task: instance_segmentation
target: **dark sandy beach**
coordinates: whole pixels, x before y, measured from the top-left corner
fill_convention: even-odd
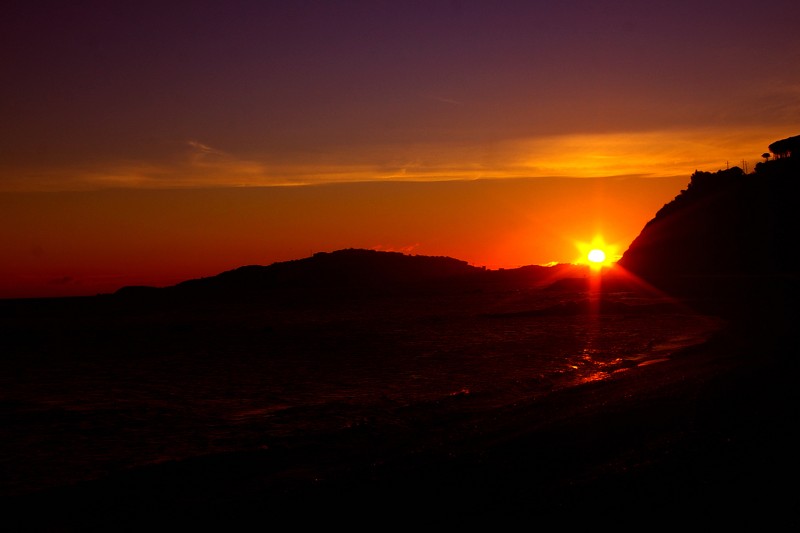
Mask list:
[[[489,412],[444,416],[433,407],[415,414],[413,426],[389,429],[378,426],[353,427],[324,437],[281,442],[262,450],[216,455],[154,465],[71,486],[6,499],[4,515],[10,531],[54,531],[187,529],[273,529],[281,524],[356,527],[375,529],[423,525],[497,527],[596,524],[658,527],[665,524],[759,527],[797,524],[796,457],[797,389],[791,320],[770,314],[732,315],[730,326],[707,343],[674,353],[669,360],[619,371],[606,380],[589,383]],[[470,402],[469,396],[454,401]]]

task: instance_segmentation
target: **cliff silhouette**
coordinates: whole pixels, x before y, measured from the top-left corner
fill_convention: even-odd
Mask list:
[[[800,196],[800,157],[787,155],[785,142],[769,145],[782,152],[775,153],[775,158],[757,164],[753,172],[748,174],[738,167],[712,172],[696,171],[691,177],[689,184],[669,203],[663,206],[645,226],[616,264],[653,285],[674,294],[693,297],[716,297],[728,300],[741,296],[744,300],[792,294],[796,294],[799,252],[797,246],[797,207]]]

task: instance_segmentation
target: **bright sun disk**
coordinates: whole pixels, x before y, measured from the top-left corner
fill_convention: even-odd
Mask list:
[[[597,263],[602,263],[606,260],[606,255],[604,251],[599,249],[591,249],[588,254],[587,257],[590,262]]]

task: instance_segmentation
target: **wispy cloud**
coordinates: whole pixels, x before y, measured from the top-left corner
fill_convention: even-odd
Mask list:
[[[0,190],[77,190],[111,188],[177,188],[285,186],[365,181],[435,181],[530,177],[688,176],[696,170],[714,171],[729,166],[747,165],[751,170],[772,141],[799,133],[794,125],[769,127],[713,128],[555,135],[472,143],[438,142],[339,147],[335,150],[310,150],[306,153],[237,155],[196,139],[187,140],[172,154],[153,161],[126,160],[78,165],[69,168],[43,169],[6,176],[0,182]]]
[[[134,160],[126,159],[76,164],[64,167],[38,169],[26,173],[20,172],[0,180],[0,191],[75,190],[114,188],[166,188],[235,187],[273,184],[273,179],[264,163],[238,157],[196,140],[189,140],[182,145],[180,150],[158,160]]]
[[[443,103],[457,106],[461,106],[465,104],[461,101],[450,98],[440,96],[432,95],[425,95],[424,98],[425,98]]]
[[[400,252],[406,254],[412,254],[415,250],[419,248],[420,243],[413,243],[415,244],[402,245],[398,246],[390,245],[382,245],[380,244],[371,246],[370,249],[378,251],[396,252]]]
[[[509,165],[516,172],[525,174],[576,177],[595,177],[621,175],[666,176],[689,175],[696,170],[714,171],[731,166],[740,166],[746,161],[750,171],[771,142],[791,130],[759,128],[738,128],[734,133],[721,128],[602,134],[579,134],[537,138],[510,142],[504,149],[512,158],[516,154],[516,164]]]
[[[221,151],[213,148],[208,145],[202,143],[194,140],[187,141],[187,145],[201,153],[220,154],[224,154]]]

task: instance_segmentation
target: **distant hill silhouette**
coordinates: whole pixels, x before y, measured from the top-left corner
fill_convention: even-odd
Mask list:
[[[379,295],[397,294],[415,290],[435,291],[452,290],[478,290],[489,287],[522,287],[538,285],[566,277],[584,275],[585,268],[566,264],[551,266],[530,265],[514,269],[491,270],[470,265],[465,261],[443,256],[408,255],[402,253],[349,248],[332,252],[318,252],[309,257],[283,262],[277,262],[267,266],[253,265],[245,266],[209,277],[190,280],[162,289],[147,287],[123,287],[115,295],[146,297],[153,295],[171,295],[183,297],[201,296],[218,298],[227,296],[237,298],[244,296],[254,297],[276,295],[358,295],[362,294]]]
[[[241,288],[311,288],[318,289],[334,286],[344,288],[376,288],[390,284],[404,284],[435,281],[456,276],[461,277],[474,275],[482,270],[463,261],[447,257],[411,256],[396,252],[382,252],[364,249],[346,249],[333,252],[319,252],[310,257],[262,266],[252,265],[225,272],[213,277],[186,281],[174,287],[179,290],[220,287],[227,290]]]

